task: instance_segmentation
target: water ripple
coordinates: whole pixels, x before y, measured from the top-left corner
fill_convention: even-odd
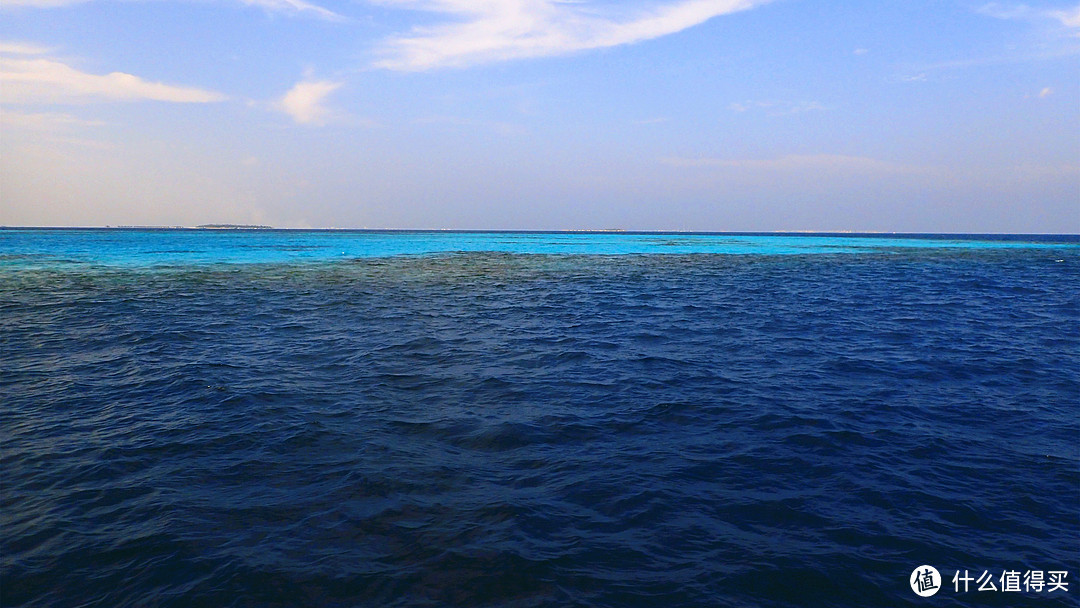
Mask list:
[[[355,259],[332,263],[123,269],[34,267],[0,275],[0,387],[4,402],[0,427],[2,605],[6,606],[915,606],[906,578],[918,564],[933,563],[948,577],[954,569],[1038,568],[1077,571],[1080,368],[1078,281],[1072,249],[943,253],[936,250],[813,256],[451,254],[443,256]],[[946,589],[941,605],[1004,601],[1001,597],[957,595]],[[1067,596],[1017,596],[1044,606],[1069,605]]]

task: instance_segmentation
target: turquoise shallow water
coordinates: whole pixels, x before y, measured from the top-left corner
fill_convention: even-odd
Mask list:
[[[1076,237],[453,233],[136,230],[0,230],[0,607],[72,607],[643,607],[1076,606],[1080,592],[1080,244]],[[1063,572],[1068,591],[1029,587],[1013,592],[953,588],[952,577],[967,572],[972,576]],[[933,564],[945,578],[937,596],[920,599],[908,585],[914,567]]]
[[[863,253],[907,249],[1041,248],[1079,245],[1076,236],[973,236],[939,235],[907,236],[863,235],[636,233],[587,233],[348,231],[123,229],[45,230],[0,229],[0,264],[21,267],[29,265],[44,267],[69,264],[94,264],[131,267],[161,265],[316,262],[358,258],[466,252],[601,255],[640,254],[727,254],[786,255],[827,253]]]

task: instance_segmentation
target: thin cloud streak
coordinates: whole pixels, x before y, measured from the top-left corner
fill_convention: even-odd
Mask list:
[[[1076,7],[1070,9],[1055,11],[1050,11],[1047,15],[1057,20],[1066,27],[1074,29],[1080,29],[1080,4]]]
[[[465,127],[471,129],[485,129],[507,137],[529,134],[528,128],[518,124],[501,121],[491,121],[471,119],[448,116],[431,116],[417,120],[415,124],[428,125],[443,125],[455,127]]]
[[[95,101],[141,101],[148,100],[178,103],[207,103],[223,101],[228,97],[219,93],[202,89],[147,81],[135,75],[119,72],[100,75],[86,73],[60,62],[47,58],[24,59],[20,58],[0,57],[0,78],[4,83],[0,98],[5,103],[23,104],[28,103],[83,103]]]
[[[271,12],[291,14],[302,14],[309,15],[332,21],[345,21],[346,18],[325,8],[300,0],[239,0],[239,2],[247,6],[255,6]],[[48,9],[89,2],[93,0],[4,0],[0,7],[11,8]]]
[[[491,0],[481,3],[464,0],[381,0],[382,4],[445,14],[456,22],[438,26],[414,28],[410,34],[389,40],[381,50],[385,58],[375,63],[376,67],[404,71],[418,71],[446,67],[459,67],[517,59],[568,54],[579,51],[631,44],[679,32],[719,16],[747,10],[766,3],[771,0],[688,0],[657,6],[650,11],[633,15],[609,15],[584,3],[571,3],[558,0]]]
[[[1056,21],[1066,28],[1073,29],[1080,29],[1080,4],[1068,9],[1044,9],[1036,8],[1023,4],[1017,4],[1003,5],[999,3],[989,3],[979,8],[977,12],[990,17],[1006,20],[1024,20],[1028,21],[1049,20]]]
[[[975,9],[977,14],[1000,20],[1025,22],[1041,28],[1041,41],[1028,49],[1012,50],[1006,54],[936,62],[931,64],[908,66],[907,74],[896,77],[901,81],[922,81],[926,79],[926,72],[1057,60],[1080,54],[1080,44],[1076,43],[1080,35],[1080,4],[1068,9],[1056,9],[1036,8],[1023,4],[1010,4],[990,3]]]
[[[41,55],[48,54],[52,49],[34,44],[13,42],[0,42],[0,54],[5,55]]]
[[[824,154],[814,155],[790,155],[772,159],[736,159],[672,157],[660,159],[661,163],[672,167],[691,168],[715,168],[770,172],[815,171],[886,174],[919,174],[929,172],[927,168],[899,164],[872,158],[846,155]]]
[[[240,0],[244,5],[259,7],[271,12],[275,12],[297,14],[306,14],[314,16],[330,21],[345,21],[346,18],[325,8],[305,2],[302,0]]]
[[[796,103],[792,102],[758,101],[748,100],[744,102],[736,102],[729,104],[728,109],[737,113],[742,113],[754,110],[761,110],[772,116],[785,116],[820,111],[829,111],[828,107],[816,101],[800,102]]]
[[[38,8],[45,9],[71,5],[85,2],[90,0],[5,0],[0,6],[0,8]]]
[[[50,112],[28,113],[4,108],[0,113],[0,121],[5,127],[36,131],[50,131],[65,130],[69,128],[106,126],[107,122],[96,120],[86,120],[70,114]]]

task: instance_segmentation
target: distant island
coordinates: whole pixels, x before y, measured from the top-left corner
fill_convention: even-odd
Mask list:
[[[199,229],[215,229],[219,230],[223,229],[240,230],[248,230],[271,229],[274,227],[266,225],[253,225],[231,224],[202,224],[195,227]]]

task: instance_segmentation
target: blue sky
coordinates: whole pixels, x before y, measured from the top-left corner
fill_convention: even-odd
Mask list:
[[[192,225],[206,223],[255,223],[286,227],[710,230],[824,230],[972,232],[1080,232],[1080,3],[1048,0],[1028,4],[955,0],[848,2],[788,0],[5,0],[0,8],[0,225]]]

